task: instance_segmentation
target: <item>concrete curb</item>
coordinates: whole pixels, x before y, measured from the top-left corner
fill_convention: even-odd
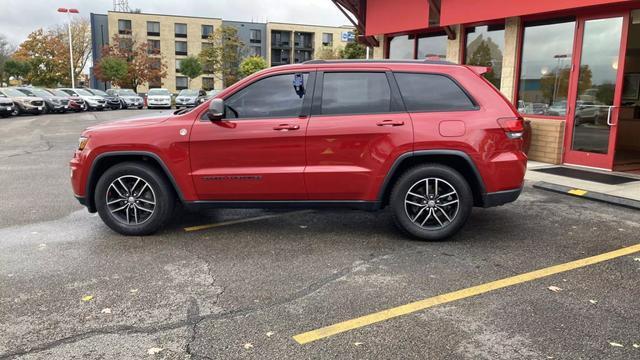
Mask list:
[[[582,198],[586,199],[610,204],[638,210],[640,210],[640,201],[591,191],[569,187],[561,185],[549,183],[542,181],[533,184],[533,187],[539,189],[563,194]]]

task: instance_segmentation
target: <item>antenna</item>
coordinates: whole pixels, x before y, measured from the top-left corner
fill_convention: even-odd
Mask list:
[[[131,12],[131,10],[128,3],[128,0],[113,0],[113,7],[114,11],[125,12]]]

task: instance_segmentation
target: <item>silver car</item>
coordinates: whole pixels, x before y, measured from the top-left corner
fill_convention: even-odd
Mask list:
[[[131,108],[143,109],[144,105],[144,99],[137,94],[131,89],[109,89],[105,92],[110,96],[118,98],[121,102],[122,108],[126,109]]]

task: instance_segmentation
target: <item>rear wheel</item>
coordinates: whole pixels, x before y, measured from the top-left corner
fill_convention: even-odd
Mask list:
[[[116,165],[110,168],[102,175],[97,184],[95,192],[95,204],[101,218],[109,227],[120,234],[140,236],[153,234],[165,225],[170,218],[175,206],[175,197],[172,189],[163,174],[151,166],[141,163],[128,162]]]
[[[456,234],[465,224],[473,206],[473,196],[469,185],[460,173],[449,167],[437,164],[427,164],[410,169],[399,178],[392,191],[390,201],[394,221],[399,228],[411,236],[424,240],[433,241],[443,240]]]

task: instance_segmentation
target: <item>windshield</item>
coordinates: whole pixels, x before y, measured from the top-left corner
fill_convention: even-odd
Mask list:
[[[23,93],[15,89],[10,88],[0,89],[1,93],[2,92],[8,96],[13,97],[23,97],[28,96]]]
[[[91,89],[90,91],[94,94],[96,95],[103,96],[109,96],[106,92],[96,89]]]
[[[73,89],[74,92],[81,96],[94,96],[93,94],[88,91],[87,91],[83,89]]]
[[[115,91],[121,96],[137,96],[137,95],[133,90],[129,89],[120,89]]]
[[[179,96],[183,96],[188,97],[198,96],[198,91],[194,90],[182,90],[179,94]]]
[[[29,91],[39,97],[48,98],[52,97],[52,95],[48,92],[42,89],[36,88],[32,88],[34,89],[28,89]]]
[[[61,90],[53,89],[48,89],[47,91],[56,96],[63,97],[69,97],[70,95]]]
[[[153,95],[168,96],[170,95],[170,92],[166,89],[151,89],[150,91],[149,89],[148,95],[155,96]]]

